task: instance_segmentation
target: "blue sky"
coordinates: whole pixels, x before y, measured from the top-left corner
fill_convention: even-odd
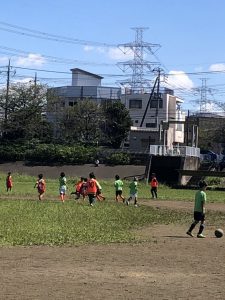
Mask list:
[[[126,73],[122,72],[116,64],[120,61],[125,61],[132,58],[131,52],[125,55],[115,46],[135,41],[135,31],[130,28],[137,27],[149,27],[143,33],[143,41],[161,45],[160,49],[156,52],[157,58],[168,77],[167,78],[168,86],[174,89],[176,94],[184,99],[184,108],[193,110],[197,108],[196,100],[200,99],[200,90],[202,83],[202,78],[206,78],[207,87],[206,92],[207,100],[225,102],[225,44],[224,34],[225,24],[225,0],[141,0],[137,1],[123,0],[113,0],[109,1],[97,0],[41,0],[37,1],[23,0],[8,0],[1,3],[0,18],[0,65],[2,73],[0,75],[0,83],[4,84],[6,79],[4,71],[10,57],[16,74],[12,76],[12,80],[26,80],[33,77],[36,71],[39,80],[50,85],[62,86],[71,84],[70,69],[77,67],[104,76],[103,85],[116,86],[115,82],[129,77],[131,70]],[[153,61],[157,60],[152,55],[144,58]],[[66,37],[71,38],[72,42],[65,41]],[[55,36],[64,36],[64,40]],[[44,72],[40,70],[47,70],[53,72]],[[209,105],[209,109],[215,106]]]

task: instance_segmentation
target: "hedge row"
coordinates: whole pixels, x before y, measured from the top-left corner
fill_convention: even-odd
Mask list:
[[[101,148],[87,147],[81,145],[69,146],[49,144],[40,144],[36,145],[32,145],[28,146],[20,145],[0,145],[0,162],[13,161],[26,161],[31,163],[52,164],[80,164],[93,163],[97,157],[101,163],[105,163],[111,165],[116,165],[120,164],[124,165],[130,163],[130,155],[127,153],[117,152],[119,153],[114,153],[110,150],[102,149]]]

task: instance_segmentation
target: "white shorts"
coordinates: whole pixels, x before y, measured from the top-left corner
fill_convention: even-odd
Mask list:
[[[137,200],[137,193],[133,194],[130,194],[131,201],[132,199],[133,201],[136,197]]]
[[[61,188],[60,186],[59,193],[62,194],[66,194],[66,187],[62,186]]]

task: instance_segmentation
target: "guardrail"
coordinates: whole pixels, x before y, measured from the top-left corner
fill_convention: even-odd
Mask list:
[[[172,147],[172,148],[167,146],[159,145],[150,145],[149,154],[153,155],[166,156],[185,156],[183,157],[189,156],[196,157],[200,157],[200,148],[186,146]]]

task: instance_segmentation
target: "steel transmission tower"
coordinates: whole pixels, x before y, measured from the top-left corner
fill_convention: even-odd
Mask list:
[[[207,85],[206,83],[208,79],[206,78],[201,78],[202,82],[202,85],[200,91],[201,98],[200,101],[200,113],[204,113],[207,112],[207,104],[211,102],[208,100],[207,99],[207,92],[211,92],[211,91],[208,87],[207,89]]]
[[[132,78],[119,83],[125,85],[129,85],[133,89],[137,91],[142,91],[146,87],[150,88],[150,84],[149,80],[144,77],[147,72],[149,73],[153,70],[155,66],[159,66],[159,62],[151,62],[144,59],[144,54],[149,54],[153,56],[156,51],[160,48],[160,44],[156,44],[148,43],[143,41],[143,30],[149,29],[146,27],[135,27],[130,29],[135,30],[135,41],[130,43],[120,44],[117,46],[126,54],[130,49],[133,53],[133,59],[125,62],[118,63],[118,65],[122,71],[126,71],[130,68],[132,71]]]

